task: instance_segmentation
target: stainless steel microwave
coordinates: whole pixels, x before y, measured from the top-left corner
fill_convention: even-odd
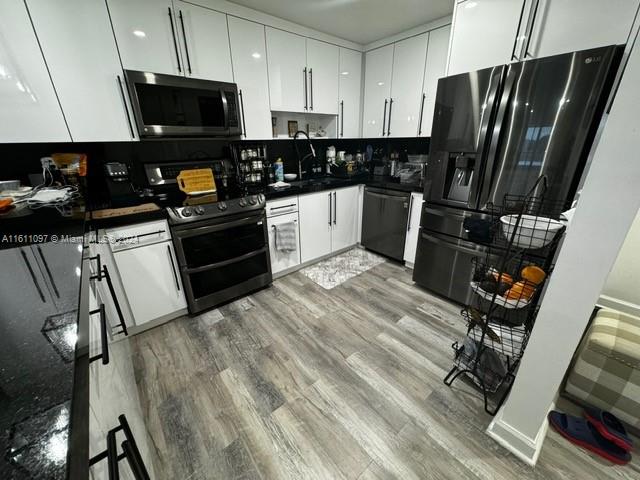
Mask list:
[[[125,74],[135,119],[140,137],[171,137],[216,136],[225,137],[241,135],[240,117],[237,84],[231,83],[196,79],[155,73],[126,70]]]

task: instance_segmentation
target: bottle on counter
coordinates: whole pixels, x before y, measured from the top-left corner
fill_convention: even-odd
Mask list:
[[[274,163],[274,168],[275,180],[278,181],[284,181],[284,165],[282,160],[283,159],[279,157]]]

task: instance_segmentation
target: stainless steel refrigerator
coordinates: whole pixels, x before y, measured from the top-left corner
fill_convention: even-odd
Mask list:
[[[505,194],[524,195],[542,173],[549,179],[544,200],[556,202],[571,201],[575,193],[621,57],[622,47],[611,46],[515,63],[439,79],[430,148],[430,159],[426,175],[420,232],[413,278],[419,285],[459,303],[469,303],[471,296],[469,285],[472,274],[471,257],[486,253],[486,246],[469,239],[462,224],[466,218],[484,218],[490,204],[501,205]]]

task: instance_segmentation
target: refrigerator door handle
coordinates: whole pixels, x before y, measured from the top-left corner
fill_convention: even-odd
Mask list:
[[[486,157],[486,163],[481,182],[482,183],[478,199],[478,209],[484,209],[486,205],[481,205],[488,199],[488,195],[493,179],[493,171],[502,134],[498,134],[491,137],[488,154]],[[503,122],[510,107],[515,83],[518,76],[514,68],[509,67],[505,84],[499,104],[494,126],[493,131],[498,132],[503,132]]]
[[[497,94],[499,88],[502,81],[504,71],[503,67],[495,67],[491,75],[491,84],[485,105],[487,105],[482,115],[480,127],[478,135],[478,148],[476,160],[481,165],[485,163],[485,151],[488,143],[488,137],[492,136],[490,128],[494,116],[492,112],[495,104],[498,99]],[[474,176],[471,184],[468,207],[476,209],[480,193],[479,185],[482,180],[482,172],[477,168],[479,174]],[[485,167],[484,172],[488,171]],[[496,131],[494,127],[493,131]]]

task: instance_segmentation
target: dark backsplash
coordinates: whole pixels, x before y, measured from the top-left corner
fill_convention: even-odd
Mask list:
[[[297,159],[293,142],[285,140],[243,141],[230,141],[226,139],[182,139],[178,140],[149,140],[138,142],[53,143],[9,144],[0,144],[0,180],[11,179],[20,179],[25,186],[30,184],[28,175],[41,173],[40,158],[49,156],[53,153],[86,153],[88,158],[88,204],[108,204],[108,198],[102,165],[108,162],[121,162],[128,164],[132,183],[139,187],[147,187],[143,167],[144,163],[154,162],[177,161],[188,159],[230,157],[231,153],[230,148],[231,144],[251,145],[266,144],[268,160],[272,162],[279,157],[283,159],[285,172],[298,172]],[[429,153],[429,138],[375,138],[373,139],[311,139],[318,157],[324,163],[326,148],[332,145],[336,147],[336,151],[342,150],[354,154],[359,151],[364,153],[367,145],[380,150],[387,156],[393,151],[415,154]],[[305,139],[299,139],[299,148],[302,155],[309,151]]]

